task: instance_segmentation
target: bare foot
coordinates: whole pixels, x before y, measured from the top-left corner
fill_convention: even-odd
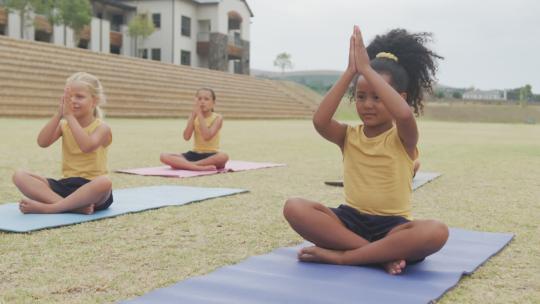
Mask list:
[[[198,169],[195,170],[198,171],[216,171],[217,169],[218,168],[214,165],[209,165],[203,166],[197,165]]]
[[[172,169],[179,170],[201,171],[216,171],[217,169],[218,168],[214,165],[207,165],[205,166],[193,164],[192,165],[179,167],[171,166]]]
[[[51,213],[49,206],[49,204],[45,204],[25,197],[23,198],[22,198],[19,204],[19,208],[22,213],[26,214],[33,213],[40,214],[47,213]]]
[[[397,260],[399,261],[395,261],[384,263],[382,265],[384,269],[385,269],[387,273],[394,275],[400,274],[406,266],[406,261],[404,260]]]
[[[94,204],[93,204],[77,209],[75,209],[69,212],[84,214],[88,215],[93,214],[95,210],[94,209]]]

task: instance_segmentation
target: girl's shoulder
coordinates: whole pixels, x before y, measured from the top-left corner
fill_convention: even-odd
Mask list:
[[[363,125],[361,124],[354,125],[344,124],[346,129],[346,136],[348,136],[350,134],[359,134],[362,130]]]
[[[214,122],[220,120],[222,121],[223,120],[223,116],[221,114],[213,112],[211,118],[210,118],[212,122]]]
[[[112,131],[109,125],[101,119],[100,118],[96,118],[86,129],[91,132],[95,132],[99,130],[101,132],[108,133],[112,133]]]

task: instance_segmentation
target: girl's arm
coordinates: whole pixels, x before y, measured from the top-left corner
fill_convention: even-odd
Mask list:
[[[416,147],[418,140],[418,131],[413,112],[405,100],[403,96],[398,93],[394,88],[381,77],[381,75],[371,68],[368,54],[364,45],[362,36],[359,28],[355,25],[354,39],[355,57],[356,67],[358,71],[374,89],[386,108],[395,120],[398,133],[402,142],[410,157],[414,159],[416,156]]]
[[[351,82],[357,73],[354,58],[354,52],[353,35],[350,39],[349,62],[346,70],[336,83],[326,95],[313,116],[313,123],[315,128],[320,135],[331,142],[336,143],[342,150],[343,148],[346,133],[347,125],[339,122],[332,118],[338,106],[346,92]]]
[[[192,112],[189,117],[185,128],[183,134],[183,136],[184,140],[189,141],[193,133],[194,129],[194,120],[196,116],[195,112]]]
[[[201,134],[201,135],[205,141],[207,141],[211,139],[218,133],[221,128],[223,123],[223,119],[222,116],[218,115],[218,116],[211,125],[209,128],[204,122],[204,117],[200,111],[199,111],[197,115],[198,115],[199,123],[199,127]]]
[[[43,127],[38,136],[37,142],[40,147],[45,148],[49,146],[55,142],[62,134],[60,123],[63,113],[63,108],[64,100],[68,93],[66,89],[64,94],[60,100],[60,102],[58,110],[48,123]]]
[[[110,127],[104,123],[95,129],[91,134],[87,134],[73,115],[66,115],[65,118],[73,134],[74,138],[82,152],[86,153],[93,152],[101,146],[107,146],[111,143],[112,139],[112,135]]]

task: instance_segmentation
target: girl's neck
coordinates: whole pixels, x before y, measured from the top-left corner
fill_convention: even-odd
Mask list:
[[[386,123],[385,123],[374,126],[370,126],[364,125],[363,130],[364,135],[369,138],[375,137],[389,130],[393,127],[393,122],[391,121]]]
[[[213,112],[210,110],[211,111],[203,112],[202,113],[203,117],[206,118],[210,117],[211,116]]]

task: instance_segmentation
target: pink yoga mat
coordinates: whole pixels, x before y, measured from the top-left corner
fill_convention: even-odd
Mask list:
[[[191,177],[209,175],[220,173],[242,171],[266,168],[285,166],[285,164],[267,163],[240,161],[228,161],[224,169],[211,171],[194,171],[173,169],[169,166],[165,166],[142,168],[128,169],[116,170],[115,172],[149,176],[179,177],[185,178],[186,177]]]

